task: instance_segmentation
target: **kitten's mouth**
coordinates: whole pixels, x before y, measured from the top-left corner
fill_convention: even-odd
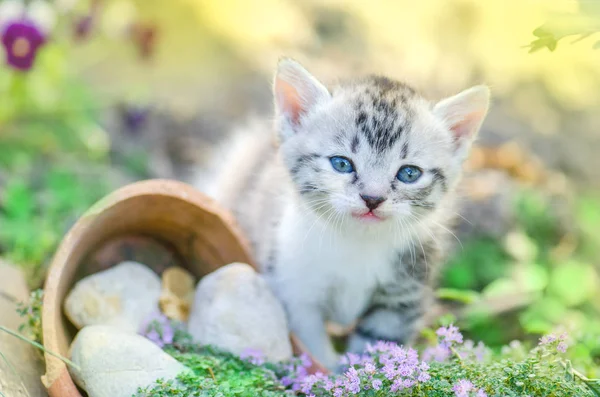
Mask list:
[[[352,213],[353,217],[362,221],[372,223],[380,222],[385,220],[385,218],[379,215],[378,215],[371,211],[369,211],[365,213]]]

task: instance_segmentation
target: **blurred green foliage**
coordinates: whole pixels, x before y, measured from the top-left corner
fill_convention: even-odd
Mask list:
[[[541,335],[551,332],[557,327],[565,324],[569,324],[569,331],[578,342],[570,353],[575,363],[586,370],[591,377],[597,376],[600,359],[600,286],[595,265],[600,253],[597,230],[600,218],[600,201],[589,197],[580,197],[575,201],[573,213],[576,230],[566,231],[550,199],[539,191],[523,188],[514,204],[517,216],[517,228],[502,241],[484,237],[464,242],[464,247],[448,265],[443,275],[440,298],[471,304],[458,319],[458,323],[467,336],[475,340],[481,340],[489,346],[498,347],[515,339],[534,340]],[[559,249],[570,238],[576,238],[577,242],[566,254],[560,254]]]
[[[36,67],[25,74],[4,68],[0,69],[0,90],[9,94],[0,96],[0,254],[25,268],[32,286],[38,286],[43,278],[46,265],[61,238],[76,219],[97,200],[116,187],[115,172],[111,159],[109,134],[103,130],[98,121],[104,108],[88,87],[69,73],[65,48],[61,48],[59,43],[52,42],[39,55]],[[142,154],[130,159],[125,159],[126,171],[136,175],[145,172],[146,159]]]
[[[43,290],[37,289],[30,293],[29,301],[26,303],[22,302],[18,304],[17,313],[24,318],[24,322],[19,327],[19,332],[29,338],[33,341],[42,344],[43,342],[43,337],[41,319],[41,315],[43,299]]]

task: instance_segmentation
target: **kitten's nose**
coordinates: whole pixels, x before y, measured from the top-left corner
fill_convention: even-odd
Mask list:
[[[366,205],[369,210],[373,210],[375,209],[382,203],[386,200],[385,198],[380,196],[376,196],[360,195],[360,196],[364,201]]]

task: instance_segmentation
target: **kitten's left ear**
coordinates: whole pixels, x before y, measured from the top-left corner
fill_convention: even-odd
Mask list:
[[[490,91],[488,87],[481,85],[470,88],[456,95],[442,100],[435,105],[433,110],[434,114],[440,118],[450,130],[455,138],[457,154],[466,157],[468,151],[471,143],[476,136],[487,113],[490,100]]]
[[[294,132],[300,124],[302,116],[311,111],[319,103],[330,98],[329,92],[322,84],[297,62],[287,58],[279,61],[274,83],[274,93],[277,116],[287,125],[282,125],[281,128],[286,129],[291,128]]]

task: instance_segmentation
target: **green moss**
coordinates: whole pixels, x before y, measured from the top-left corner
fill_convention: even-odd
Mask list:
[[[184,344],[167,348],[166,351],[192,371],[190,373],[182,374],[175,380],[159,381],[155,386],[139,390],[136,397],[179,397],[196,396],[249,397],[256,396],[269,397],[293,395],[282,386],[277,379],[273,370],[267,366],[257,366],[243,360],[238,357],[215,348],[190,344]]]

